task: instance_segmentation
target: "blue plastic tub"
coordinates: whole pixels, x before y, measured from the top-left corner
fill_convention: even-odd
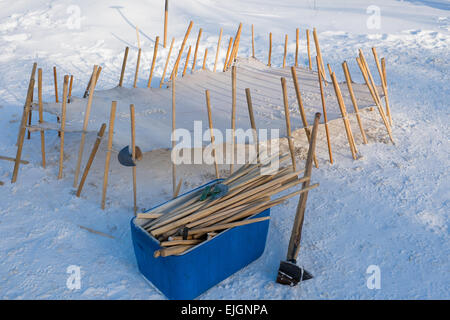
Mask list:
[[[131,231],[133,244],[138,266],[141,273],[167,297],[174,300],[190,300],[195,298],[260,257],[264,251],[270,221],[265,221],[238,227],[224,231],[213,238],[204,242],[180,255],[174,256],[154,258],[153,252],[160,249],[159,242],[140,226],[146,221],[134,218],[131,222]],[[200,195],[202,189],[206,186],[218,182],[215,180],[190,192],[183,194],[173,201],[164,203],[150,210],[163,206],[170,208],[175,203]],[[270,208],[260,213],[249,218],[270,216]]]

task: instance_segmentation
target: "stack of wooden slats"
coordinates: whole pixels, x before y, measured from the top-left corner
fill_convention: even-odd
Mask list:
[[[223,196],[217,199],[207,198],[203,200],[197,195],[174,205],[157,208],[145,214],[138,214],[138,219],[149,219],[141,226],[160,242],[161,249],[155,252],[155,257],[180,254],[228,229],[244,225],[267,220],[271,217],[255,218],[251,217],[267,209],[277,205],[292,197],[316,188],[318,184],[302,189],[297,190],[274,200],[270,197],[296,186],[310,179],[310,177],[298,177],[303,170],[295,172],[292,165],[283,165],[291,156],[276,154],[279,165],[277,170],[271,170],[274,158],[258,159],[257,163],[244,165],[230,176],[218,183],[227,186],[228,192]]]

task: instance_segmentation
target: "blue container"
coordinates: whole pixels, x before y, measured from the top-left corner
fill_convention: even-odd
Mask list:
[[[222,232],[213,238],[198,245],[180,255],[165,257],[154,258],[153,253],[161,248],[158,241],[140,226],[146,222],[135,218],[131,222],[131,231],[133,244],[138,266],[141,273],[151,282],[167,297],[174,300],[189,300],[195,298],[260,257],[264,251],[269,225],[269,220],[233,228]],[[215,180],[203,186],[182,195],[176,199],[149,210],[164,206],[168,208],[176,203],[183,202],[193,197],[200,195],[203,188],[219,181]],[[270,215],[270,208],[249,218],[265,217]]]

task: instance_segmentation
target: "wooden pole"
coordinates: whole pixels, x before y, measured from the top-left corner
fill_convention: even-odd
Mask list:
[[[134,80],[134,84],[133,87],[136,88],[137,86],[138,76],[140,63],[141,55],[141,48],[139,48],[138,53],[136,68]]]
[[[182,77],[184,77],[186,73],[189,60],[191,52],[191,46],[189,46],[189,47],[186,58],[184,69],[182,73]]]
[[[79,175],[84,148],[86,134],[90,115],[93,100],[95,88],[95,81],[91,81],[91,84],[89,92],[89,97],[85,113],[83,128],[80,145],[76,169],[75,172],[73,188],[77,188]],[[93,79],[96,77],[98,66],[94,65]]]
[[[322,70],[322,75],[325,81],[326,81],[327,81],[327,78],[325,72],[324,64],[321,52],[318,38],[316,28],[313,29],[313,34],[316,50],[317,56],[319,57],[321,68],[319,68],[318,70],[320,73],[320,69]],[[326,85],[328,84],[325,82],[325,86]]]
[[[192,67],[191,71],[193,72],[195,69],[197,57],[199,45],[203,29],[201,28],[200,27],[198,35],[194,52],[193,63],[192,62]]]
[[[132,155],[132,159],[134,163],[136,159],[136,158],[135,127],[135,107],[132,103],[130,106],[131,132],[131,139]],[[132,166],[133,185],[133,189],[134,209],[134,213],[136,216],[137,212],[137,200],[136,191],[137,193],[136,186],[136,166]]]
[[[289,244],[288,250],[287,261],[295,261],[298,255],[300,248],[301,237],[305,211],[308,194],[308,191],[301,194],[297,207],[296,214]],[[315,151],[319,121],[320,117],[320,113],[316,113],[312,133],[311,140],[308,152],[305,169],[304,177],[311,177],[312,171],[312,165],[313,155]],[[308,179],[302,184],[302,189],[308,188],[310,184],[310,179]]]
[[[297,28],[296,31],[296,43],[295,60],[295,67],[298,67],[298,63],[299,47],[299,28]]]
[[[57,72],[56,66],[53,67],[54,80],[54,84],[55,98],[55,102],[58,103],[59,103],[58,89]]]
[[[109,124],[108,137],[107,152],[106,156],[104,174],[102,194],[101,209],[105,209],[106,198],[106,194],[107,190],[109,174],[109,170],[111,155],[113,139],[114,131],[115,118],[117,103],[116,101],[113,101],[111,107],[110,117]]]
[[[312,62],[311,57],[310,40],[310,36],[309,29],[306,30],[307,46],[308,57],[309,65],[309,70],[312,70]]]
[[[357,151],[356,146],[354,143],[353,134],[352,136],[351,128],[349,124],[348,118],[345,105],[342,96],[336,77],[334,73],[332,73],[331,76],[333,84],[337,98],[345,128],[350,148],[353,158],[355,161],[357,158]]]
[[[172,78],[176,77],[178,69],[178,68],[182,55],[185,46],[188,38],[193,26],[193,21],[190,21],[190,23],[187,30],[185,34],[185,36],[182,42],[181,48],[180,48],[178,56],[176,60],[174,70],[172,74]]]
[[[211,141],[211,145],[213,149],[212,152],[213,152],[215,169],[216,179],[220,179],[220,175],[218,165],[217,156],[214,143],[215,143],[215,139],[213,129],[212,115],[211,108],[210,99],[210,95],[209,90],[206,90],[206,101],[208,116],[209,125],[210,129]]]
[[[327,140],[327,144],[328,148],[330,163],[333,164],[332,150],[331,145],[329,130],[327,116],[326,105],[324,93],[324,90],[321,77],[321,73],[318,72],[318,79],[320,88],[321,96],[322,106],[324,117],[324,122]],[[316,57],[316,63],[319,69],[319,67],[320,62],[317,56]]]
[[[254,139],[256,145],[257,159],[259,163],[260,154],[259,141],[254,114],[252,101],[250,89],[248,88],[247,88],[245,89],[247,102],[250,121],[250,123],[252,128]]]
[[[41,68],[39,68],[38,71],[38,93],[39,113],[39,123],[42,124],[43,122],[43,105],[42,88],[43,90],[42,80],[43,72]],[[45,144],[45,131],[41,131],[40,133],[41,137],[41,145],[42,161],[42,165],[44,169],[46,166]]]
[[[270,31],[269,36],[269,47],[268,62],[268,66],[271,67],[271,63],[272,47],[272,34]]]
[[[15,183],[17,181],[18,173],[21,161],[21,157],[23,146],[26,130],[26,119],[28,118],[28,114],[31,107],[32,96],[35,84],[35,75],[37,67],[37,63],[34,62],[32,72],[30,78],[26,99],[24,107],[23,114],[19,131],[17,143],[17,151],[15,159],[15,163],[12,178],[11,183]]]
[[[223,71],[224,72],[226,71],[229,57],[230,52],[233,40],[233,37],[231,37],[230,36],[229,43],[225,59]]]
[[[386,62],[385,58],[382,58],[381,61],[382,66],[383,78],[384,79],[386,88],[388,87],[387,83],[386,72]]]
[[[237,88],[236,90],[237,85],[236,66],[232,66],[232,104],[231,125],[231,155],[230,174],[234,173],[233,172],[234,166],[234,162],[235,154],[234,156],[235,143],[235,139],[236,117],[236,108]]]
[[[93,79],[94,75],[93,71],[92,73],[87,86],[84,93],[83,98],[87,98],[89,94],[89,90],[91,86],[91,83]]]
[[[206,68],[206,62],[208,51],[207,47],[205,50],[204,57],[203,61],[202,70],[205,70]]]
[[[169,4],[169,0],[165,0],[165,8],[164,25],[164,38],[163,47],[166,48],[167,41],[167,37],[168,19],[168,14]]]
[[[286,65],[287,51],[288,40],[288,36],[286,33],[285,38],[284,52],[283,63],[283,69],[284,69]]]
[[[123,85],[124,76],[126,68],[127,60],[129,51],[129,47],[126,47],[123,61],[121,73],[120,77],[119,86],[120,87],[124,86]]]
[[[237,57],[240,40],[242,29],[242,23],[240,23],[234,40],[233,47],[231,52],[230,59],[228,60],[228,64],[227,67],[228,69]]]
[[[81,179],[80,182],[76,195],[78,197],[80,197],[81,193],[89,172],[101,142],[105,131],[106,129],[106,125],[107,124],[103,123],[98,133],[97,138],[94,145],[87,163]]]
[[[159,86],[161,89],[164,82],[164,79],[166,74],[168,65],[170,58],[173,46],[175,39],[176,38],[172,38],[172,39],[168,54],[164,69],[163,74],[161,78],[160,84]]]
[[[66,117],[66,110],[67,100],[68,88],[69,76],[64,76],[63,96],[62,107],[61,126],[60,149],[59,168],[58,179],[62,179],[63,170],[64,148],[65,125]]]
[[[149,89],[151,86],[151,85],[154,69],[155,67],[158,50],[159,40],[159,36],[157,36],[155,42],[153,57],[152,62],[150,74],[147,86]]]
[[[176,83],[175,79],[173,79],[172,84],[172,135],[176,129]],[[176,165],[174,161],[172,159],[172,181],[173,193],[173,197],[176,197],[177,177],[176,174]],[[173,139],[172,144],[172,153],[176,145],[176,143]]]
[[[68,98],[68,103],[72,102],[71,101],[72,94],[73,82],[74,77],[72,74],[70,77],[69,87]]]
[[[283,93],[283,98],[285,115],[287,134],[287,138],[292,161],[293,171],[296,172],[297,170],[296,162],[295,157],[295,152],[292,134],[291,131],[291,126],[289,108],[288,93],[287,95],[286,79],[281,77],[281,81]]]
[[[392,127],[392,119],[390,109],[389,100],[386,83],[385,76],[385,72],[383,72],[382,68],[379,61],[376,49],[377,48],[373,47],[372,50],[376,65],[379,73],[381,85],[385,96],[386,114],[390,124]]]
[[[311,134],[309,128],[303,103],[299,84],[298,79],[296,72],[295,67],[291,67],[291,72],[293,80],[296,93],[297,101],[298,101],[299,109],[302,120],[303,125],[307,139],[308,139],[308,143],[310,142]],[[316,168],[318,168],[319,167],[317,158],[316,157],[315,153],[314,152],[313,157]]]
[[[360,58],[356,58],[356,60],[363,76],[370,93],[376,105],[383,122],[386,128],[388,134],[392,143],[395,144],[392,134],[390,126],[382,108],[381,104],[377,98],[373,88],[370,84],[369,81],[366,69],[362,62]]]
[[[355,112],[357,120],[363,140],[363,143],[366,144],[368,143],[367,138],[365,133],[359,113],[359,109],[357,103],[357,102],[352,86],[352,81],[346,61],[344,61],[342,65],[343,70],[345,75],[348,88],[352,102]]]
[[[254,27],[253,23],[251,27],[252,35],[252,57],[255,58],[255,46],[254,31]]]
[[[223,28],[221,28],[220,31],[217,47],[216,52],[214,67],[213,72],[216,72],[217,63],[219,55],[221,42],[223,32]]]

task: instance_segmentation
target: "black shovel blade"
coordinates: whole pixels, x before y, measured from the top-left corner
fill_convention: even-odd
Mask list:
[[[118,156],[118,160],[121,165],[128,167],[132,167],[136,166],[135,162],[133,160],[129,150],[129,146],[125,146],[119,153]]]
[[[301,267],[289,261],[281,261],[277,277],[277,282],[281,284],[286,285],[295,286],[302,281],[312,279],[313,277],[312,275]]]

